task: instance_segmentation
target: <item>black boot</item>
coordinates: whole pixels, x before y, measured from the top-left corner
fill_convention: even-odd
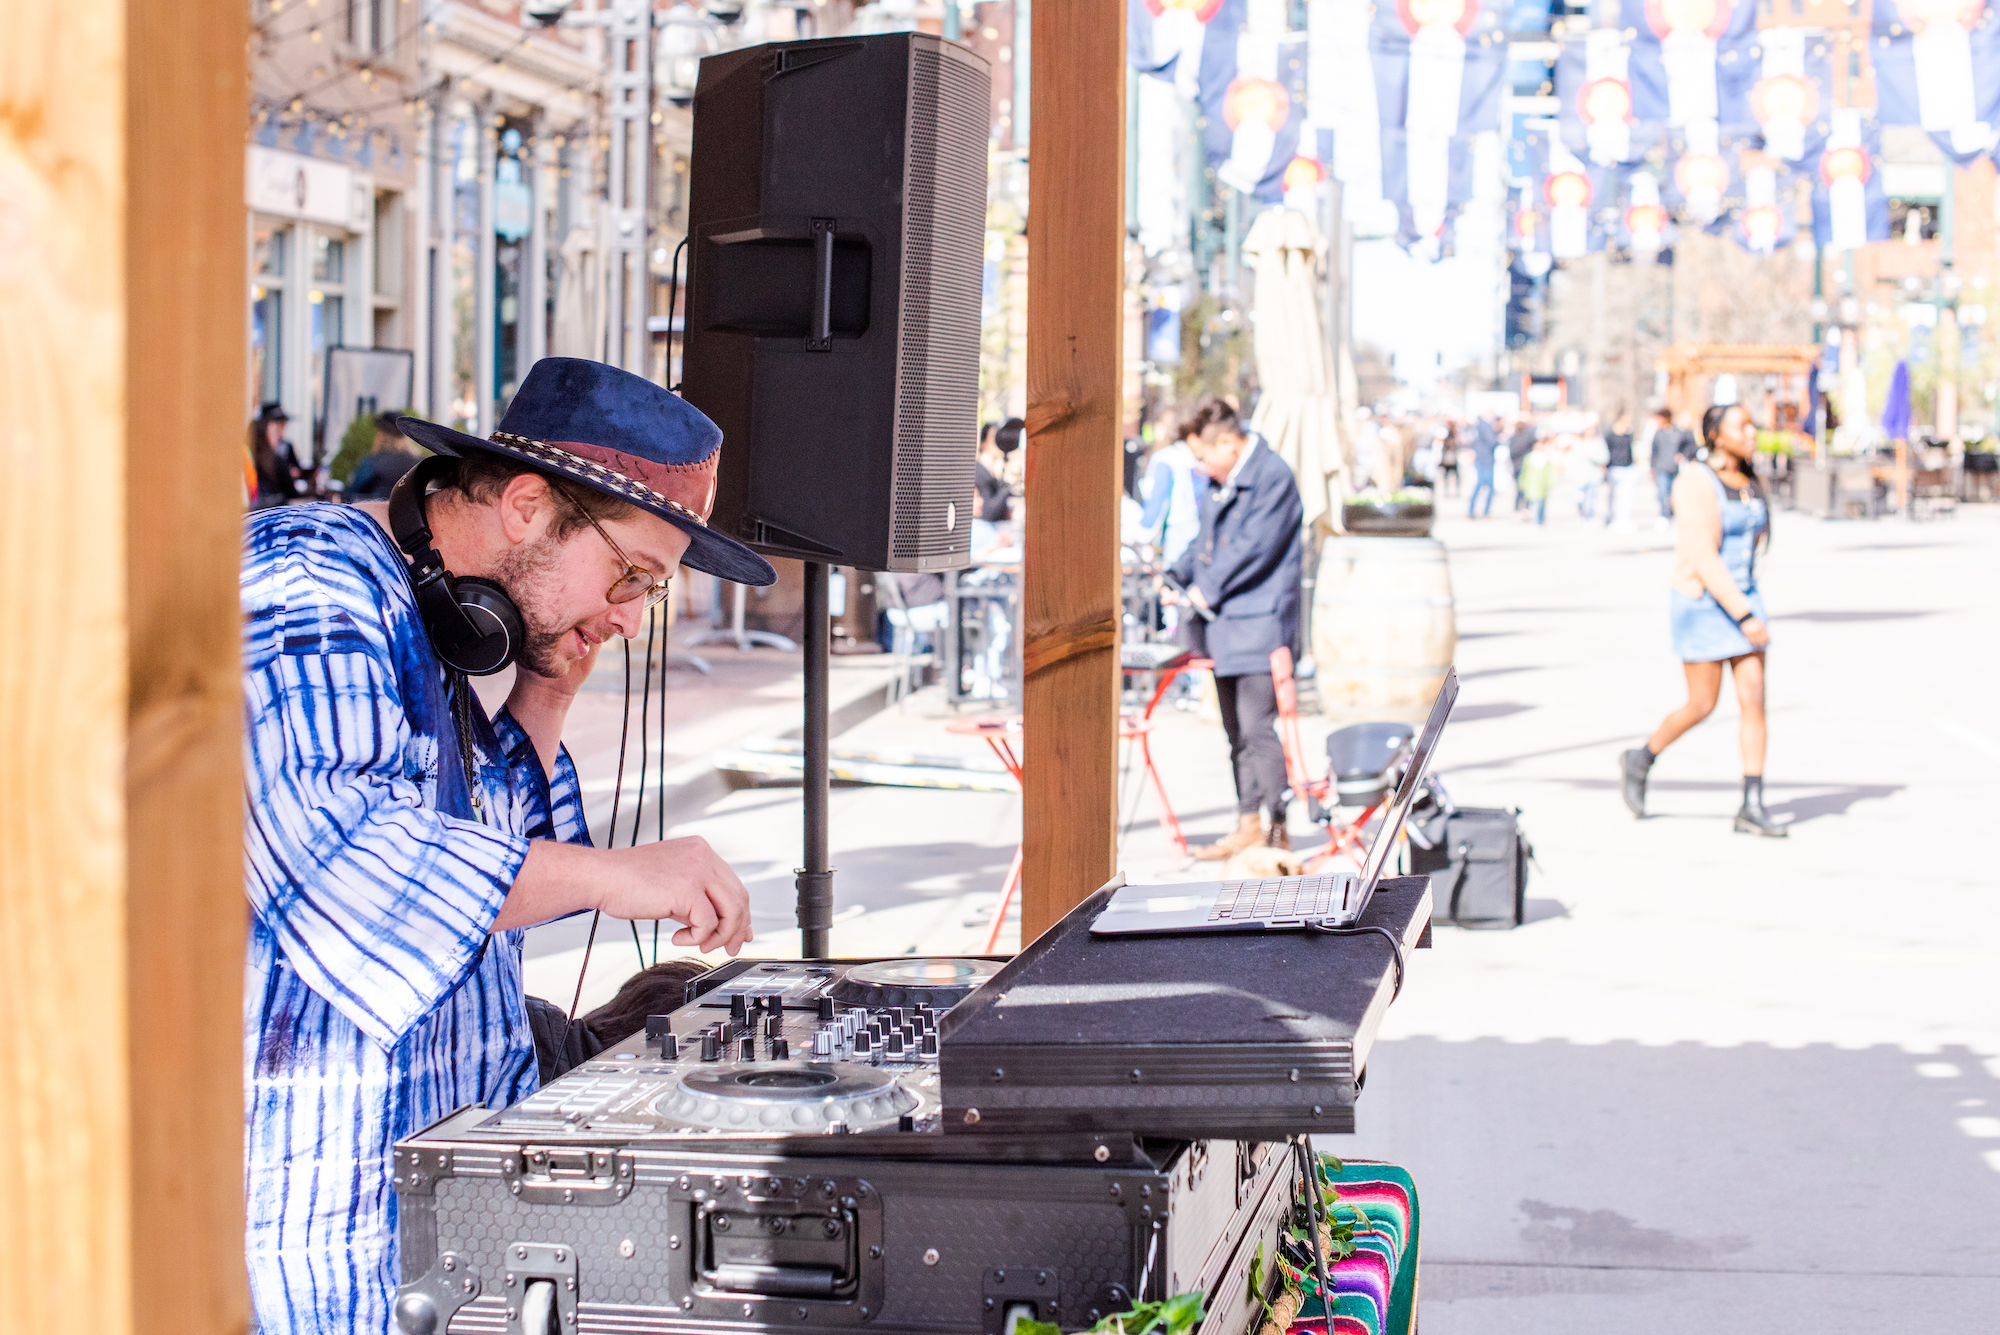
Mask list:
[[[1788,828],[1776,823],[1764,808],[1761,776],[1745,776],[1742,805],[1734,819],[1734,831],[1781,838],[1788,837]]]
[[[1622,753],[1622,793],[1624,801],[1635,817],[1644,818],[1645,812],[1646,786],[1650,767],[1656,757],[1650,750],[1643,747],[1630,749]]]

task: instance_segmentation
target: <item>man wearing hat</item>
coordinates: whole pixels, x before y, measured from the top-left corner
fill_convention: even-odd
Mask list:
[[[747,890],[699,837],[613,850],[590,848],[576,771],[559,738],[568,709],[607,638],[635,634],[681,564],[752,586],[775,581],[764,559],[707,526],[721,439],[716,425],[680,398],[636,376],[586,360],[547,358],[534,365],[490,439],[404,418],[403,431],[436,454],[402,479],[386,506],[289,506],[252,515],[245,536],[246,875],[251,914],[246,971],[247,1257],[259,1331],[389,1332],[398,1265],[391,1149],[397,1140],[465,1105],[508,1106],[536,1088],[536,1062],[522,988],[522,929],[582,910],[682,923],[675,944],[734,954],[750,937]],[[505,707],[489,719],[467,680],[514,662],[518,670]]]

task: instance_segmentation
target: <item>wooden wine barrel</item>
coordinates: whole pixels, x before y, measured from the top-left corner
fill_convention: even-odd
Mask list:
[[[1328,537],[1322,547],[1313,603],[1313,648],[1317,664],[1317,690],[1324,712],[1338,718],[1421,721],[1426,715],[1453,660],[1457,641],[1454,600],[1445,544],[1435,539],[1406,537]]]

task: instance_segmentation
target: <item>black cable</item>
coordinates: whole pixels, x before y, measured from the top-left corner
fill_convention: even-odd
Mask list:
[[[655,615],[660,625],[662,706],[658,716],[658,748],[656,789],[657,837],[660,842],[665,841],[665,796],[667,764],[667,717],[665,687],[670,648],[671,623],[666,600],[672,596],[670,591],[655,608]],[[653,933],[653,963],[658,964],[659,950],[660,919],[655,918]]]
[[[676,247],[670,264],[669,285],[669,308],[667,315],[666,375],[671,379],[673,371],[673,349],[674,343],[673,322],[676,311],[680,285],[679,279],[681,258],[687,247],[688,239],[685,234]],[[684,329],[681,343],[684,356],[685,341]],[[680,388],[677,383],[670,388],[676,391]]]
[[[653,625],[649,620],[645,662],[642,671],[642,688],[640,729],[640,750],[638,764],[638,786],[633,824],[627,846],[636,846],[644,807],[646,770],[648,762],[650,701],[654,639]]]
[[[645,662],[642,669],[642,686],[638,777],[633,824],[627,847],[637,847],[644,806],[649,736],[647,727],[650,705],[654,640],[654,622],[649,619]],[[636,920],[628,920],[633,937],[640,969],[646,968],[646,957]],[[629,720],[629,702],[626,712]]]
[[[1392,1002],[1399,997],[1405,974],[1405,953],[1402,941],[1387,928],[1373,925],[1341,928],[1328,926],[1316,922],[1307,924],[1310,930],[1330,936],[1349,937],[1370,934],[1379,935],[1390,943],[1394,952],[1395,968],[1395,987],[1392,993]]]
[[[614,847],[618,812],[622,796],[622,783],[625,770],[626,745],[629,727],[630,663],[630,640],[624,641],[624,685],[620,740],[616,773],[614,780],[614,802],[607,825],[606,848]],[[594,909],[569,1018],[573,1020],[582,992],[602,911]]]
[[[1333,1292],[1325,1262],[1324,1249],[1320,1234],[1320,1220],[1324,1216],[1330,1219],[1330,1211],[1326,1211],[1319,1190],[1318,1176],[1313,1164],[1313,1157],[1307,1145],[1307,1136],[1301,1135],[1294,1139],[1295,1159],[1298,1165],[1306,1197],[1309,1231],[1316,1274],[1326,1325],[1329,1332],[1334,1329]]]

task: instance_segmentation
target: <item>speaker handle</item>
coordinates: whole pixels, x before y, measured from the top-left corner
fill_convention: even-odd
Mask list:
[[[812,323],[806,343],[806,351],[831,351],[832,286],[835,218],[813,218],[811,222],[815,283]]]

